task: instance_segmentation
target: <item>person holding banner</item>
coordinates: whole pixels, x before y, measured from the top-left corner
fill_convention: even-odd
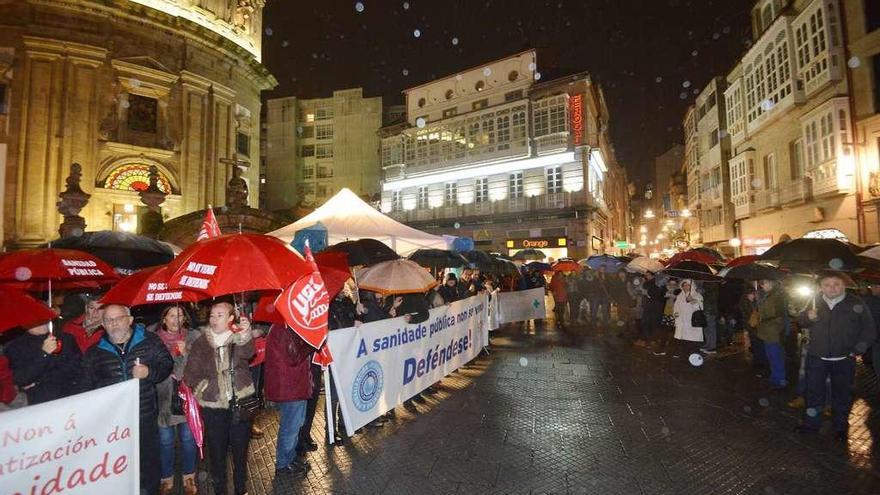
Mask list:
[[[270,329],[267,339],[265,369],[265,392],[267,399],[277,404],[280,413],[276,451],[275,475],[291,474],[297,477],[305,476],[310,466],[304,461],[296,461],[297,444],[300,438],[300,430],[305,420],[307,404],[313,393],[313,384],[311,368],[311,359],[314,349],[285,325],[274,324]]]
[[[159,491],[160,479],[158,409],[156,386],[170,376],[174,361],[159,337],[146,331],[142,325],[135,324],[128,307],[114,304],[104,308],[102,317],[105,333],[99,343],[88,350],[83,359],[78,385],[81,390],[88,391],[125,381],[133,378],[139,380],[140,412],[140,482],[143,492],[153,495]]]
[[[184,380],[192,389],[197,401],[201,407],[214,493],[218,495],[227,495],[227,452],[231,448],[233,460],[233,476],[236,495],[244,494],[247,490],[247,456],[254,408],[244,406],[252,403],[255,390],[248,362],[255,353],[250,322],[247,318],[241,318],[237,325],[233,304],[219,301],[211,306],[207,327],[202,330],[202,334],[193,342],[184,370]]]
[[[73,337],[62,332],[57,336],[50,333],[48,322],[43,322],[32,327],[12,341],[5,350],[12,371],[14,383],[26,394],[29,405],[39,404],[71,395],[74,391],[74,382],[80,366],[81,354]]]

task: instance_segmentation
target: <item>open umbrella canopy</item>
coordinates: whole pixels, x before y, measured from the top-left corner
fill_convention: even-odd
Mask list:
[[[741,256],[733,259],[728,262],[726,266],[728,268],[730,268],[751,263],[759,259],[759,255],[744,255],[746,256]]]
[[[510,256],[506,254],[497,252],[490,252],[489,254],[494,257],[510,261],[513,261],[513,257]]]
[[[701,248],[696,248],[690,250],[677,253],[670,258],[667,267],[678,263],[682,261],[694,261],[707,264],[716,264],[724,259],[719,255],[714,254],[714,250],[710,250]]]
[[[537,261],[533,261],[524,265],[527,270],[545,272],[552,271],[552,266],[547,263]]]
[[[497,262],[494,272],[502,275],[509,275],[520,276],[521,274],[517,265],[513,261],[502,258],[495,258]]]
[[[0,289],[0,333],[17,327],[28,328],[51,320],[57,317],[56,313],[44,304],[24,293],[16,290],[6,289]]]
[[[595,255],[588,257],[585,263],[590,269],[597,270],[603,267],[606,273],[615,273],[621,269],[625,264],[624,262],[611,255],[603,254],[601,255]]]
[[[663,264],[656,260],[646,256],[642,256],[635,258],[626,265],[625,270],[632,273],[643,273],[649,272],[656,273],[664,269]]]
[[[92,254],[106,262],[123,273],[129,273],[144,268],[166,264],[173,260],[175,252],[170,245],[148,237],[126,232],[105,231],[87,232],[79,236],[70,236],[53,241],[50,245],[54,248],[74,249]]]
[[[349,266],[367,266],[389,260],[399,259],[401,257],[397,253],[385,244],[375,239],[364,238],[358,240],[341,242],[328,247],[323,252],[342,252],[346,253]]]
[[[551,266],[552,271],[563,272],[579,272],[582,270],[582,266],[574,260],[570,259],[562,259],[553,263]]]
[[[436,249],[419,249],[412,253],[408,258],[422,266],[437,270],[447,268],[460,268],[468,265],[469,261],[461,255],[452,251]]]
[[[545,259],[547,256],[542,251],[535,249],[524,249],[519,251],[513,255],[513,260],[526,261],[536,261]]]
[[[137,272],[115,284],[101,299],[101,304],[120,304],[126,306],[137,306],[142,305],[187,302],[195,302],[205,298],[204,294],[197,290],[185,289],[169,289],[168,284],[169,271],[167,265],[149,268]]]
[[[852,245],[833,239],[800,238],[775,245],[759,257],[760,261],[765,261],[779,268],[789,270],[793,272],[814,273],[823,270],[856,271],[864,267]]]
[[[756,280],[779,280],[786,277],[787,273],[768,264],[757,262],[755,263],[742,264],[731,267],[726,267],[718,274],[727,279]]]
[[[325,288],[328,292],[330,299],[334,298],[341,290],[344,286],[346,281],[353,276],[349,267],[346,254],[341,252],[325,252],[314,254],[316,264],[323,280]]]
[[[489,272],[497,268],[497,262],[495,258],[486,252],[477,250],[462,252],[461,254],[467,261],[469,265],[473,268],[479,269],[480,271]]]
[[[663,274],[673,277],[683,279],[690,279],[704,281],[720,281],[721,277],[717,276],[712,268],[708,264],[695,261],[685,260],[669,266],[662,271]]]
[[[358,287],[361,289],[376,292],[383,295],[393,294],[424,293],[439,283],[423,267],[412,261],[405,259],[398,259],[383,262],[358,270],[357,275]]]
[[[288,286],[302,276],[312,272],[312,268],[300,255],[278,238],[257,234],[231,234],[200,241],[187,248],[169,266],[168,286],[173,289],[193,289],[205,293],[205,298],[250,291],[271,290],[280,290]]]
[[[120,279],[111,266],[91,254],[75,250],[48,248],[14,251],[0,258],[0,281],[4,286],[28,290],[47,290],[51,281],[51,287],[56,289],[69,288],[83,288],[94,287],[102,283],[108,283]]]

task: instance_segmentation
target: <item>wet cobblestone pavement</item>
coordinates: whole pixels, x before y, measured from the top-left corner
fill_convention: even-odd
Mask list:
[[[695,368],[684,359],[657,357],[614,335],[597,335],[579,326],[563,331],[525,329],[515,324],[492,334],[492,353],[444,379],[438,392],[417,406],[417,413],[398,407],[395,419],[383,428],[366,430],[335,449],[319,441],[319,450],[306,456],[313,469],[306,478],[274,477],[274,438],[278,427],[274,414],[265,414],[260,421],[267,435],[251,443],[251,495],[273,493],[415,494],[574,493],[609,494],[863,494],[880,494],[880,477],[874,445],[880,430],[876,381],[866,366],[860,366],[849,443],[835,442],[830,435],[803,437],[793,432],[799,413],[786,405],[793,392],[770,392],[754,374],[745,352],[729,351],[707,359],[703,367]],[[319,439],[325,423],[318,413],[313,436]]]

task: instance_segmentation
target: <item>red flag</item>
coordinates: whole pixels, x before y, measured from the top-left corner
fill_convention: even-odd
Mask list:
[[[212,207],[209,206],[202,224],[197,240],[198,241],[211,238],[218,237],[222,234],[220,228],[213,211]]]
[[[305,253],[305,260],[312,265],[312,272],[302,276],[283,291],[275,302],[276,309],[280,312],[288,326],[298,335],[314,348],[320,349],[326,339],[328,332],[328,314],[330,298],[316,265],[308,244],[306,244]]]
[[[318,351],[314,353],[312,361],[313,364],[319,365],[323,368],[321,369],[325,369],[333,362],[333,358],[328,345],[325,343]]]

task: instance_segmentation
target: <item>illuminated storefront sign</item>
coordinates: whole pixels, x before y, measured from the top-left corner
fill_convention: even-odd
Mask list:
[[[774,244],[772,235],[765,235],[767,236],[749,237],[744,237],[742,240],[742,245],[746,247],[768,247]]]
[[[582,144],[583,128],[583,96],[579,94],[571,96],[569,101],[570,107],[571,130],[573,138],[573,144],[576,146]]]
[[[562,237],[560,238],[539,238],[517,239],[508,239],[505,246],[509,249],[537,249],[546,248],[567,247],[567,238]]]

